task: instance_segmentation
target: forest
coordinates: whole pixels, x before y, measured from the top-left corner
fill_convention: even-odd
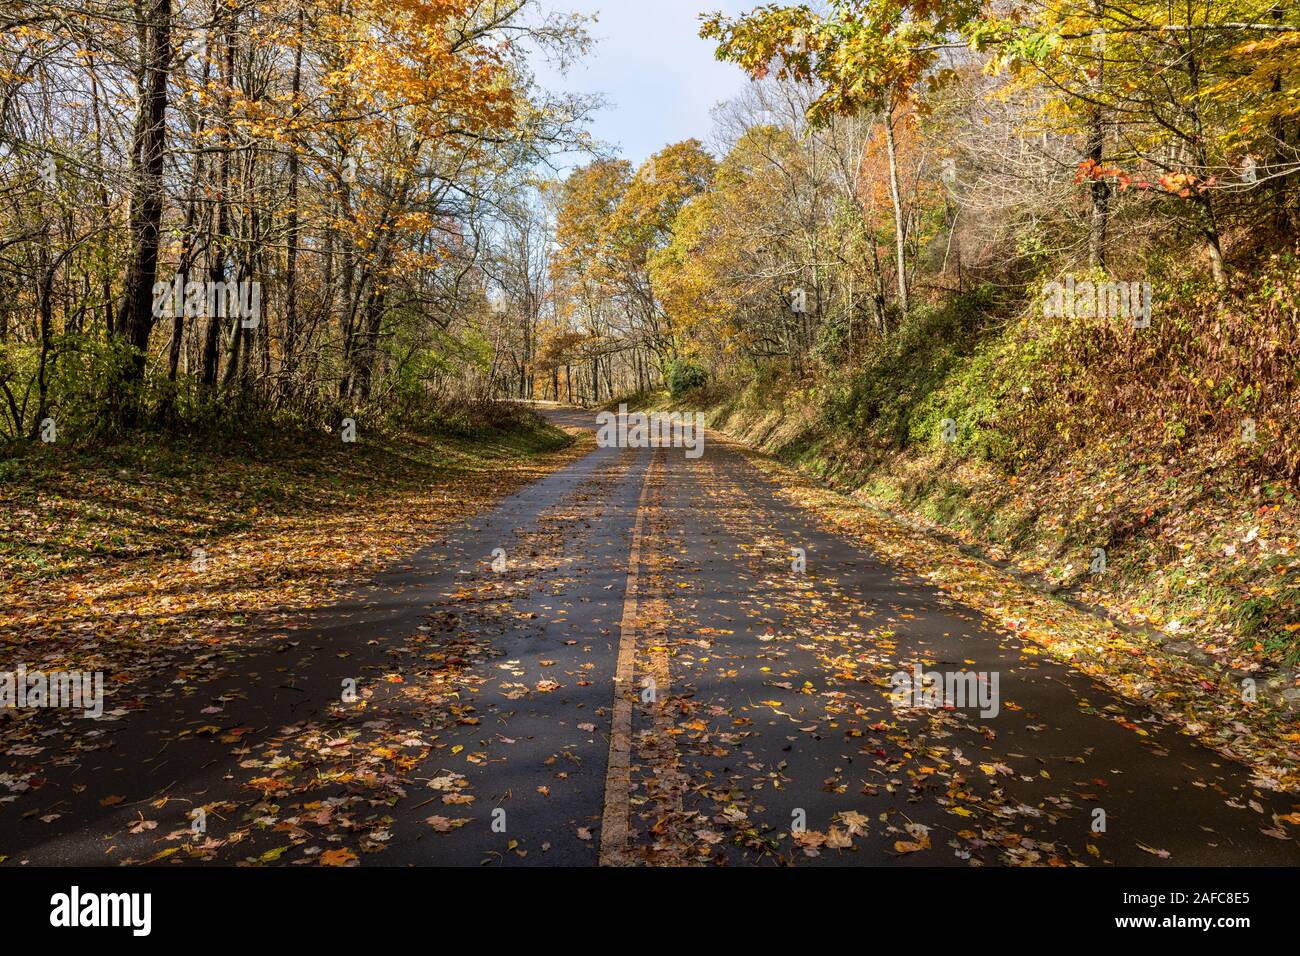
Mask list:
[[[595,403],[650,387],[776,374],[819,384],[870,417],[880,413],[846,378],[917,335],[991,347],[981,365],[1051,385],[1016,436],[1078,444],[1105,415],[1182,442],[1256,423],[1256,453],[1269,474],[1295,478],[1300,461],[1283,425],[1293,415],[1294,327],[1290,295],[1295,210],[1297,33],[1285,4],[835,2],[825,7],[767,5],[735,19],[702,13],[701,32],[756,82],[716,111],[715,143],[670,143],[637,169],[593,141],[583,126],[596,102],[537,88],[529,58],[573,61],[590,41],[583,18],[538,10],[532,2],[139,4],[6,4],[0,115],[4,209],[0,335],[4,437],[34,440],[47,419],[71,437],[282,418],[329,428],[341,417],[390,422],[424,404],[519,395]],[[1160,319],[1134,336],[1094,315],[1060,315],[1033,329],[1034,358],[1005,324],[1040,299],[1042,285],[1066,274],[1143,283]],[[990,418],[968,408],[959,436],[1011,451]],[[560,178],[550,156],[585,149],[594,160]],[[1009,398],[995,416],[1009,426],[1019,410]],[[1005,348],[992,348],[986,327],[996,323]]]
[[[1300,30],[1287,3],[935,2],[887,0],[761,6],[737,18],[701,11],[699,33],[753,82],[715,110],[712,140],[670,143],[635,168],[587,130],[600,98],[547,92],[533,78],[537,58],[566,67],[590,49],[589,19],[518,0],[152,3],[7,3],[0,68],[0,437],[16,455],[43,443],[120,444],[134,434],[263,440],[267,434],[390,433],[413,423],[467,430],[512,417],[504,397],[594,405],[662,389],[717,412],[823,476],[874,489],[1042,569],[1064,553],[1142,537],[1176,485],[1196,553],[1229,519],[1211,506],[1242,493],[1293,542],[1294,492],[1300,473],[1296,232],[1300,133]],[[1202,566],[1196,606],[1292,654],[1296,565],[1280,552],[1236,568]],[[1031,499],[1129,497],[1105,525],[998,494],[1021,471]],[[1085,586],[1089,561],[1057,561],[1057,585]],[[1161,543],[1133,567],[1144,574],[1180,556]]]

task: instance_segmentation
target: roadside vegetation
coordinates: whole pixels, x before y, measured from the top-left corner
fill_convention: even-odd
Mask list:
[[[593,100],[551,93],[534,82],[530,57],[568,63],[588,47],[584,18],[551,13],[534,2],[259,3],[158,0],[130,4],[8,3],[0,13],[0,610],[0,657],[46,664],[93,658],[115,673],[169,650],[241,641],[251,615],[319,603],[379,565],[428,543],[443,528],[578,453],[571,437],[501,399],[520,378],[508,346],[522,322],[524,350],[546,297],[543,181],[536,174],[556,152],[588,148],[585,126]]]
[[[249,642],[267,639],[278,617],[333,600],[341,591],[438,540],[446,530],[496,502],[502,496],[589,451],[590,442],[539,422],[531,412],[493,406],[482,412],[462,411],[459,425],[434,432],[403,431],[343,445],[337,436],[295,435],[222,445],[157,439],[57,451],[39,446],[0,465],[0,659],[64,669],[94,665],[122,683],[176,665],[175,653],[230,655]]]
[[[713,423],[850,492],[927,523],[1036,578],[1047,589],[1097,605],[1162,640],[1246,674],[1300,662],[1300,251],[1300,133],[1294,91],[1300,83],[1300,26],[1283,5],[1260,3],[1031,2],[994,5],[835,0],[824,4],[766,4],[738,17],[704,14],[701,33],[755,81],[717,112],[713,149],[693,141],[669,146],[638,169],[614,160],[578,170],[566,185],[559,228],[561,284],[581,291],[571,315],[608,345],[611,387],[588,398],[640,393],[648,403],[709,410]],[[600,315],[634,317],[628,331],[602,331]]]

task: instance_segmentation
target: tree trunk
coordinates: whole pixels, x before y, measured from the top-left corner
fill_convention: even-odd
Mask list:
[[[208,273],[210,283],[224,283],[226,278],[227,237],[229,232],[229,215],[228,194],[230,179],[230,85],[233,79],[233,26],[228,24],[225,31],[225,47],[223,53],[222,82],[222,134],[218,168],[219,184],[217,198],[215,234],[208,250]],[[200,384],[209,395],[217,383],[220,355],[219,351],[221,327],[220,315],[208,315],[206,325],[201,364]],[[218,0],[214,0],[212,17],[215,24],[219,13]]]
[[[285,322],[282,364],[287,374],[281,387],[287,388],[294,368],[298,334],[297,271],[299,219],[298,199],[300,164],[296,141],[289,144],[288,176],[288,213],[286,225]],[[297,28],[298,42],[295,52],[292,85],[295,117],[299,112],[297,101],[301,91],[302,49],[304,22],[304,10],[299,7]]]
[[[171,54],[171,0],[151,0],[144,81],[140,89],[133,140],[133,171],[129,221],[131,249],[124,285],[125,295],[117,323],[121,336],[135,351],[126,376],[128,383],[143,382],[149,337],[153,327],[152,290],[157,274],[160,230],[163,206],[163,179],[166,136],[167,85]],[[134,422],[137,408],[124,408],[126,423]]]
[[[1108,229],[1110,191],[1110,185],[1095,174],[1090,184],[1089,263],[1094,268],[1105,268],[1105,247]],[[1103,111],[1100,105],[1093,105],[1089,110],[1086,158],[1094,164],[1094,173],[1101,168],[1104,159],[1105,127]],[[1098,53],[1094,83],[1099,92],[1104,81],[1104,49]],[[1094,0],[1094,14],[1099,20],[1104,12],[1100,0]]]
[[[1224,263],[1216,215],[1209,193],[1200,193],[1196,200],[1201,221],[1201,230],[1207,256],[1210,262],[1211,274],[1217,289],[1221,291],[1227,288],[1226,268]]]
[[[905,255],[906,243],[906,231],[903,215],[898,175],[896,146],[893,132],[894,110],[892,104],[886,114],[884,123],[888,161],[890,188],[896,235],[896,264],[898,288],[898,298],[901,311],[905,316],[909,310]]]

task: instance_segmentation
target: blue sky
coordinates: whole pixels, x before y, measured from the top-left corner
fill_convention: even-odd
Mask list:
[[[589,28],[596,42],[591,53],[561,77],[544,64],[537,64],[538,81],[548,89],[605,94],[610,104],[596,115],[591,131],[598,140],[616,145],[623,156],[637,165],[666,144],[694,136],[706,142],[712,127],[710,111],[715,104],[736,94],[748,81],[740,68],[714,60],[712,43],[698,38],[700,12],[719,10],[732,15],[759,5],[753,0],[550,0],[548,7],[561,12],[599,13],[599,20]]]

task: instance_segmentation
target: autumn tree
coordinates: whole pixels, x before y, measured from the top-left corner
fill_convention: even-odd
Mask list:
[[[30,434],[48,412],[87,430],[148,418],[180,424],[188,416],[292,414],[328,424],[345,408],[382,410],[394,387],[412,388],[412,368],[428,368],[431,384],[451,366],[478,369],[481,330],[471,320],[484,264],[500,237],[490,224],[529,168],[555,152],[584,147],[589,98],[554,95],[536,86],[526,61],[540,51],[562,61],[581,54],[588,43],[581,18],[544,13],[530,0],[362,0],[342,6],[311,0],[168,0],[136,5],[38,2],[11,4],[0,15],[0,173],[6,205],[0,212],[0,283],[17,293],[0,312],[0,392],[5,432]],[[258,285],[261,314],[249,321],[199,303],[178,308],[158,287],[175,282]]]
[[[769,5],[732,20],[716,13],[705,16],[700,35],[718,41],[717,58],[738,63],[754,77],[764,77],[775,65],[777,76],[816,84],[820,92],[807,112],[813,125],[824,123],[830,115],[880,112],[886,141],[890,188],[895,222],[895,251],[899,306],[906,314],[909,300],[906,261],[907,233],[898,171],[894,124],[920,80],[934,64],[944,40],[971,20],[983,5],[973,0],[939,3],[928,0],[835,0],[825,14],[806,5],[786,6]]]

